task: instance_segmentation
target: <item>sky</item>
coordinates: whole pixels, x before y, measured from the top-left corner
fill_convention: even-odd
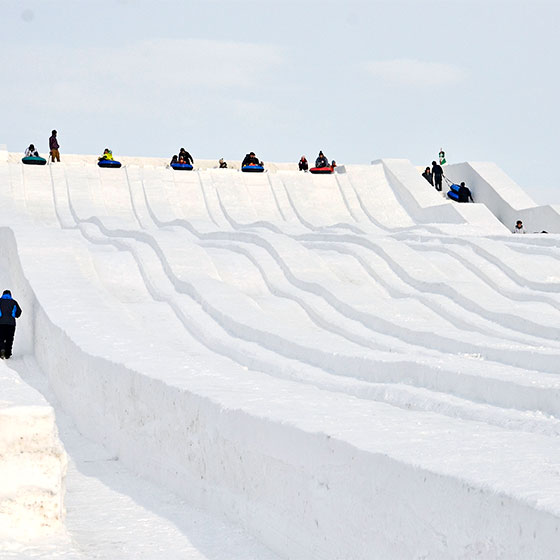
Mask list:
[[[449,162],[494,161],[538,202],[560,204],[560,189],[554,176],[560,115],[558,105],[560,82],[557,60],[560,44],[560,2],[526,1],[422,1],[208,0],[200,1],[116,0],[98,3],[81,0],[0,0],[0,141],[11,151],[22,151],[32,142],[45,154],[51,129],[57,129],[62,153],[97,153],[109,146],[115,156],[171,156],[184,146],[196,159],[240,159],[251,149],[264,161],[298,161],[302,154],[313,160],[320,150],[339,163],[367,163],[383,157],[408,158],[416,165],[429,165],[443,147]]]

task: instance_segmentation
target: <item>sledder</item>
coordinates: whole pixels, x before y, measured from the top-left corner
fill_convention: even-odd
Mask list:
[[[120,168],[122,164],[118,161],[114,160],[112,152],[110,149],[106,148],[104,151],[102,156],[98,158],[98,166],[105,168]]]
[[[242,172],[264,172],[264,167],[262,162],[258,160],[254,152],[251,152],[245,156],[242,162],[241,169]]]
[[[315,166],[308,171],[313,174],[329,174],[333,173],[336,164],[333,159],[333,164],[329,164],[328,160],[321,150],[315,162]]]
[[[48,162],[44,158],[40,157],[38,152],[32,143],[25,151],[24,156],[22,159],[22,163],[28,165],[44,165]]]

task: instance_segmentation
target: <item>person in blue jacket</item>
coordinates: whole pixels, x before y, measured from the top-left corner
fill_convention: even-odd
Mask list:
[[[20,317],[22,311],[17,301],[12,298],[10,290],[4,290],[0,300],[0,358],[5,359],[9,359],[12,354],[12,348],[16,325],[16,318]]]

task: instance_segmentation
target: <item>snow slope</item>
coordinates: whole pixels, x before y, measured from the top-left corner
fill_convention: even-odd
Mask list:
[[[119,170],[101,169],[81,158],[42,168],[22,166],[11,155],[0,167],[2,279],[25,309],[16,334],[15,355],[32,355],[60,404],[84,436],[103,445],[121,464],[201,508],[239,524],[283,559],[450,558],[556,558],[560,552],[560,449],[558,445],[560,402],[560,295],[559,236],[512,236],[489,206],[457,205],[433,191],[407,160],[380,160],[369,166],[348,166],[331,176],[314,176],[275,166],[275,172],[258,175],[209,168],[183,174],[141,159]]]

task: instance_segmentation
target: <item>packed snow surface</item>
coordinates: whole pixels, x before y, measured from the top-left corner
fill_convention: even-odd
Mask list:
[[[509,215],[521,205],[533,221],[529,231],[559,231],[560,218],[553,207],[527,209],[531,203],[506,176],[478,163],[454,167],[452,174],[466,173],[475,198],[490,202],[459,206],[436,192],[407,160],[379,160],[368,166],[346,166],[329,176],[312,176],[278,163],[261,175],[200,167],[191,172],[175,172],[158,161],[122,158],[122,169],[98,169],[94,157],[76,156],[46,167],[23,166],[12,154],[0,166],[2,285],[10,288],[24,311],[17,328],[13,359],[5,364],[25,383],[41,391],[55,411],[69,462],[65,527],[46,539],[3,541],[0,558],[145,558],[339,560],[418,558],[558,558],[560,554],[560,254],[558,233],[512,235]]]

